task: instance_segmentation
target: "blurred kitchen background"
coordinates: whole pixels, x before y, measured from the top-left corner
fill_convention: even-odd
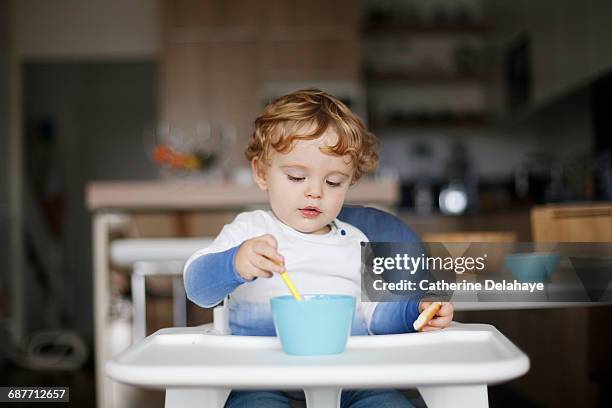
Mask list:
[[[110,256],[113,239],[213,237],[238,211],[259,206],[265,201],[251,184],[243,150],[255,117],[271,99],[299,88],[319,87],[341,98],[362,117],[381,142],[380,170],[367,179],[352,201],[377,205],[396,213],[421,235],[436,233],[510,233],[514,241],[534,241],[533,207],[550,204],[583,206],[610,233],[612,181],[612,3],[608,0],[363,0],[322,1],[118,0],[0,0],[0,273],[1,385],[70,385],[73,406],[124,406],[129,406],[134,391],[107,384],[99,362],[131,344],[131,268]],[[590,312],[576,308],[563,310],[460,312],[457,320],[491,322],[529,354],[533,368],[525,378],[490,389],[490,406],[604,406],[610,403],[610,352],[596,344],[584,316],[596,321]],[[162,278],[147,285],[147,332],[172,324],[172,290]],[[188,307],[189,325],[210,321],[210,312]],[[593,240],[584,226],[576,237],[548,236],[549,240]],[[95,216],[105,215],[103,235],[94,240]],[[49,362],[48,353],[65,354],[63,367]],[[62,339],[31,338],[54,329]],[[576,328],[567,322],[582,322],[583,337],[571,337]],[[151,406],[160,406],[159,394],[150,391]]]

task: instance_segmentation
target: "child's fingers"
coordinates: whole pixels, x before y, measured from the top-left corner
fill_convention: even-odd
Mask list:
[[[251,262],[249,266],[249,274],[254,277],[258,277],[269,278],[273,276],[273,273],[267,270],[260,268],[255,264]]]
[[[420,331],[429,331],[438,330],[449,326],[452,321],[453,317],[454,307],[452,303],[448,302],[443,302],[441,307],[436,314],[437,315],[426,324]],[[427,301],[422,301],[419,309],[425,309],[432,303]]]
[[[427,307],[429,307],[432,302],[430,301],[421,301],[419,305],[419,312],[423,312]]]
[[[450,323],[452,319],[448,316],[439,316],[429,321],[428,324],[430,326],[441,328],[447,327]]]
[[[266,234],[259,237],[259,240],[264,242],[271,246],[272,248],[277,249],[278,245],[276,238],[272,235],[270,234]]]
[[[252,260],[252,264],[257,268],[271,273],[274,272],[279,273],[284,272],[284,268],[280,265],[276,263],[271,261],[271,260],[264,256],[259,255]]]
[[[268,259],[273,262],[277,266],[274,268],[269,268],[269,270],[276,270],[282,273],[284,261],[282,257],[278,252],[275,247],[272,247],[268,242],[264,241],[260,241],[255,243],[253,247],[253,251],[257,254]]]
[[[255,268],[253,272],[252,271],[252,276],[260,278],[271,278],[273,275],[273,273],[263,270]]]
[[[448,302],[444,302],[441,307],[437,314],[437,315],[442,316],[452,316],[454,311],[454,308],[452,303]]]

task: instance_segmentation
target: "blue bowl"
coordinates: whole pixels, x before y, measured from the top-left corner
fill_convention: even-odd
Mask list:
[[[515,278],[521,282],[531,282],[533,283],[546,282],[557,268],[560,261],[560,255],[553,253],[521,253],[517,254],[510,254],[506,256],[505,263],[512,273]]]
[[[304,301],[297,301],[291,296],[283,296],[270,298],[273,318],[277,334],[280,339],[283,349],[286,353],[294,355],[320,355],[337,354],[343,352],[350,334],[355,311],[356,300],[354,296],[342,295],[303,295]]]

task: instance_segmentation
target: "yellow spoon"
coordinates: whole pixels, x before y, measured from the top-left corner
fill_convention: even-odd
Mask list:
[[[285,271],[280,274],[280,275],[286,285],[289,289],[295,299],[299,301],[302,301],[303,299],[301,295],[297,290],[293,282],[286,271]]]
[[[295,299],[299,301],[303,301],[303,298],[299,292],[298,291],[295,285],[289,276],[286,270],[284,270],[280,275],[283,281],[286,285]],[[276,263],[280,265],[278,262],[274,262]]]

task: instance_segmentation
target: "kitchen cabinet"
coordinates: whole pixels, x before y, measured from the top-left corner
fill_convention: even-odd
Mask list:
[[[502,0],[491,0],[483,3],[485,13],[495,23],[488,38],[496,66],[494,70],[497,77],[493,82],[498,89],[493,92],[505,93],[504,74],[508,56],[509,47],[520,35],[526,35],[529,42],[529,58],[531,62],[528,68],[531,78],[531,94],[521,109],[527,110],[548,103],[569,93],[579,87],[586,85],[598,75],[612,68],[612,3],[605,0],[588,0],[581,2],[570,0],[543,0],[535,2],[524,0],[515,1],[510,3]],[[505,113],[508,108],[502,104],[496,107],[500,114]],[[503,96],[498,104],[505,99]]]
[[[176,1],[166,0],[163,4],[162,33],[162,47],[160,59],[159,120],[177,127],[192,127],[199,121],[205,120],[220,124],[232,124],[236,129],[238,146],[245,145],[255,118],[267,101],[266,84],[270,81],[299,81],[306,86],[314,81],[327,80],[358,81],[359,71],[358,0],[343,0],[331,3],[320,0],[306,2],[270,0],[255,2],[208,0],[203,1],[183,0]],[[228,166],[243,163],[242,149],[233,149]]]
[[[523,2],[520,7],[524,7],[524,14],[527,33],[532,42],[533,96],[532,102],[536,104],[550,100],[568,90],[589,74],[588,65],[588,39],[588,30],[589,26],[588,13],[589,5],[582,2],[577,2],[570,0],[557,1],[546,0],[538,2]]]
[[[588,13],[587,20],[589,25],[587,46],[589,57],[589,74],[596,75],[612,68],[612,24],[609,23],[612,21],[612,3],[606,0],[590,0],[588,3]]]

